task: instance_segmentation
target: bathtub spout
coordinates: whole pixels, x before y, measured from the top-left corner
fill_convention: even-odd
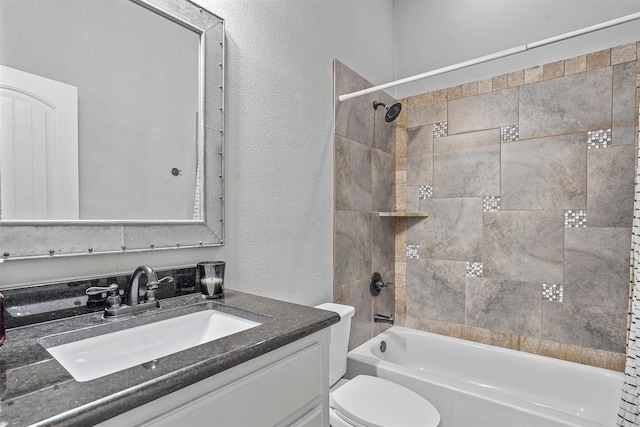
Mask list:
[[[375,323],[386,323],[391,325],[395,324],[394,323],[393,315],[388,316],[380,314],[375,314],[373,319]]]

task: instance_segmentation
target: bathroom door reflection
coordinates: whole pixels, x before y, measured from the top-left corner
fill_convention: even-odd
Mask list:
[[[78,219],[79,215],[77,87],[0,65],[0,172],[1,218],[5,220]]]

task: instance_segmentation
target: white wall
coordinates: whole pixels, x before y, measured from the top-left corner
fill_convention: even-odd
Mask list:
[[[200,0],[200,4],[225,19],[227,38],[226,53],[226,245],[222,248],[154,252],[149,254],[99,255],[25,262],[15,261],[0,264],[0,286],[29,283],[118,272],[130,272],[143,261],[156,268],[186,264],[208,259],[227,260],[227,287],[306,304],[313,304],[332,299],[333,263],[332,235],[333,223],[333,86],[332,61],[335,57],[373,82],[393,80],[394,21],[392,0],[297,1],[271,0]]]
[[[227,258],[233,280],[246,290],[291,301],[311,303],[330,300],[332,296],[333,266],[332,228],[333,224],[333,78],[332,59],[337,58],[373,80],[393,78],[393,1],[346,1],[202,0],[202,4],[225,19],[227,39],[226,133],[227,195],[226,212]]]
[[[396,0],[396,78],[403,78],[566,33],[640,11],[640,0]],[[396,87],[396,97],[401,98],[522,69],[635,41],[640,40],[640,20],[630,23],[533,50],[489,63]]]

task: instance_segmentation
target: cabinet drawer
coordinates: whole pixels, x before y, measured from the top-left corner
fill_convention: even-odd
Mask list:
[[[190,402],[171,412],[153,420],[147,425],[156,427],[181,425],[216,426],[269,426],[275,425],[303,407],[320,398],[322,394],[322,354],[321,345],[316,343],[273,364],[256,371],[237,381]]]
[[[293,424],[291,427],[324,427],[322,422],[323,418],[322,413],[322,406],[318,406]]]

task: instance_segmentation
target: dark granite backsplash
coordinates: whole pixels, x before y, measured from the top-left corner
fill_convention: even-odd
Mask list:
[[[110,284],[117,283],[120,288],[120,294],[123,295],[131,274],[124,275],[113,275],[79,280],[2,289],[2,293],[5,297],[5,328],[13,328],[53,320],[100,311],[105,308],[106,292],[100,295],[87,296],[85,292],[90,286],[106,287]],[[167,298],[200,292],[200,286],[196,281],[196,266],[190,266],[181,268],[166,270],[155,270],[159,279],[168,276],[174,278],[173,282],[161,282],[156,292],[158,299],[162,300]],[[144,294],[146,279],[143,275],[140,280],[140,295]]]

